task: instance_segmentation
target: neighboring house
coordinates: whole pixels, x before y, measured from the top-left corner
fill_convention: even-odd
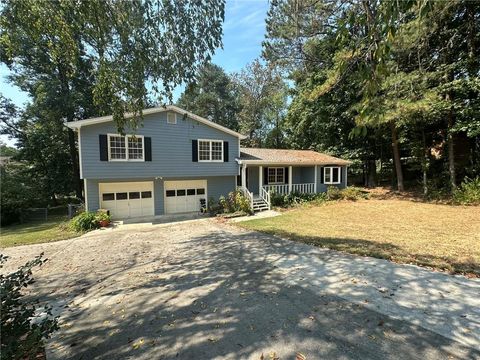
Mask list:
[[[117,219],[199,211],[202,203],[208,204],[209,199],[216,199],[238,188],[248,196],[255,211],[269,208],[269,190],[284,194],[292,192],[315,193],[325,191],[328,185],[344,187],[347,179],[346,167],[350,162],[312,151],[240,148],[240,142],[245,136],[215,123],[174,106],[168,106],[144,110],[143,124],[135,131],[126,131],[126,135],[119,135],[112,116],[82,120],[65,124],[78,132],[80,164],[80,177],[84,179],[85,205],[90,212],[101,208],[110,210],[112,217]]]

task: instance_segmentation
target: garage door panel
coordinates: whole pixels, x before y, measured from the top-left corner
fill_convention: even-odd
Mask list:
[[[153,186],[153,182],[126,182],[124,183],[100,183],[99,186],[101,208],[109,210],[112,218],[117,219],[138,217],[145,216],[154,216]]]
[[[165,201],[165,213],[175,213],[194,212],[200,210],[200,199],[206,199],[207,180],[183,180],[179,181],[164,181],[165,191],[164,197]]]

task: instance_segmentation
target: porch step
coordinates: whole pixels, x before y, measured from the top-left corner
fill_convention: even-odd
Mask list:
[[[268,210],[269,208],[268,204],[261,198],[254,198],[253,201],[253,211],[256,212]]]

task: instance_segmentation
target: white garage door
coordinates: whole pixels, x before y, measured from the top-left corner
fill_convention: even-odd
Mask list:
[[[165,213],[175,213],[194,212],[200,210],[200,199],[207,199],[207,180],[188,180],[186,181],[165,181],[164,185],[165,187]]]
[[[100,208],[109,210],[112,218],[117,219],[129,218],[147,216],[154,216],[153,182],[126,182],[124,183],[99,183],[100,203]]]

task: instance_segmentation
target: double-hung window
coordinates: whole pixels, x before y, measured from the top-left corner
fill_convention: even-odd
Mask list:
[[[140,135],[128,135],[124,136],[120,135],[113,135],[109,134],[108,139],[109,161],[144,161],[144,137]]]
[[[219,140],[198,140],[198,162],[223,162],[223,141]]]
[[[285,182],[285,168],[281,167],[269,167],[268,170],[268,184],[284,184]]]
[[[341,171],[340,167],[324,167],[324,183],[327,184],[340,184],[341,182],[340,176],[341,172]]]

